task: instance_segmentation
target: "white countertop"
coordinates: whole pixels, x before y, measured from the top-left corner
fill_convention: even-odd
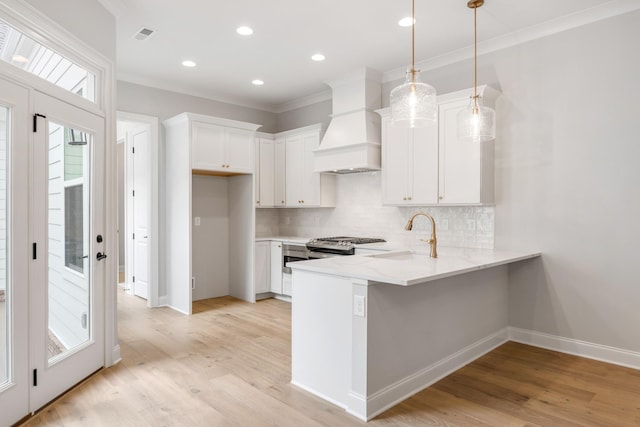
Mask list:
[[[292,236],[268,236],[266,237],[256,237],[255,241],[279,241],[293,243],[305,244],[312,239],[308,237]]]
[[[355,278],[404,286],[408,286],[506,264],[540,256],[540,252],[519,252],[482,249],[439,247],[437,259],[431,259],[427,253],[417,253],[409,251],[401,251],[383,252],[376,254],[345,256],[289,263],[290,267],[294,270],[301,270],[329,274],[337,276]]]

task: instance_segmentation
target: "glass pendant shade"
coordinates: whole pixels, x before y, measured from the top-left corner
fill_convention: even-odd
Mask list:
[[[495,111],[491,108],[482,105],[481,98],[478,96],[477,98],[471,97],[470,105],[457,113],[457,135],[459,140],[473,142],[479,142],[495,140]]]
[[[419,70],[415,71],[408,71],[405,83],[393,89],[390,94],[391,118],[392,125],[396,126],[413,128],[414,127],[424,127],[436,124],[437,114],[436,91],[431,85],[421,82],[419,76]]]

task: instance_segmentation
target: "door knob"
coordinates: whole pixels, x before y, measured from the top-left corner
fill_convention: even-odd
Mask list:
[[[103,252],[98,252],[96,257],[98,261],[99,261],[103,260],[107,258],[107,255],[102,253]]]

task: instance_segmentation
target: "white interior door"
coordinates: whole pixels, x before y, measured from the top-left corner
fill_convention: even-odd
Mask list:
[[[134,232],[132,236],[133,258],[133,283],[134,295],[148,300],[150,260],[149,255],[150,215],[150,199],[149,194],[151,173],[149,164],[150,156],[149,152],[150,136],[150,129],[148,125],[141,125],[129,133],[132,142],[133,184],[132,202],[133,208],[133,224]]]
[[[36,410],[104,365],[104,239],[104,122],[103,118],[43,94],[35,92],[34,106],[36,113],[37,130],[34,134],[32,152],[31,209],[30,213],[32,250],[31,271],[30,329],[31,349],[31,384],[30,411]]]
[[[29,412],[28,297],[28,275],[29,261],[25,254],[29,253],[28,223],[25,217],[28,207],[28,127],[28,89],[0,79],[0,425],[12,425]]]

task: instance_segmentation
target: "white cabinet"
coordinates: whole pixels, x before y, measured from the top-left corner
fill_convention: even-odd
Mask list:
[[[262,134],[256,145],[257,158],[256,165],[256,207],[335,207],[335,176],[314,172],[314,151],[319,147],[322,131],[322,125],[318,124],[275,134]]]
[[[423,128],[407,129],[391,126],[389,109],[379,110],[382,119],[382,179],[383,205],[450,205],[489,204],[493,203],[494,187],[494,145],[492,141],[482,143],[460,142],[457,137],[457,113],[468,105],[472,89],[438,96],[438,122],[436,126]],[[478,89],[483,98],[485,105],[493,106],[499,93],[489,87],[483,86]]]
[[[221,295],[218,291],[222,289],[224,293],[247,301],[255,301],[253,257],[247,255],[253,251],[255,240],[254,178],[252,174],[254,166],[253,153],[254,135],[258,125],[188,113],[184,113],[164,121],[166,146],[164,215],[166,220],[164,253],[167,290],[167,305],[186,314],[192,314],[192,300]],[[221,136],[231,145],[238,146],[243,144],[247,138],[250,150],[242,153],[250,159],[250,167],[229,168],[224,172],[215,169],[215,157],[221,158],[220,146],[203,144],[203,141],[219,140]],[[222,154],[233,160],[232,150]],[[247,169],[249,173],[238,173]]]
[[[267,241],[261,241],[255,244],[254,276],[254,286],[256,294],[260,294],[270,292],[270,282],[271,276],[270,274],[271,242]]]
[[[469,105],[469,96],[461,98],[451,95],[444,100],[439,101],[439,183],[439,203],[452,205],[461,204],[490,204],[494,202],[494,141],[478,143],[459,141],[457,135],[457,113]],[[484,90],[483,100],[485,105],[492,105],[495,98],[494,91],[488,88]]]
[[[191,122],[192,169],[205,172],[219,172],[220,174],[253,173],[255,164],[254,159],[254,139],[255,131],[241,128],[242,123],[223,119],[209,118],[208,121],[195,120]]]
[[[438,202],[438,141],[437,126],[411,129],[393,126],[390,121],[390,116],[385,116],[382,121],[383,142],[382,155],[383,178],[382,182],[383,192],[383,204],[394,205],[417,205],[434,204]]]
[[[277,138],[274,142],[274,206],[278,207],[282,207],[286,206],[286,195],[285,162],[285,140],[282,138]]]
[[[283,263],[282,245],[282,241],[270,241],[270,291],[277,294],[283,294],[283,280],[282,261]]]
[[[274,149],[274,140],[266,138],[256,138],[256,169],[255,173],[256,183],[256,207],[275,207],[275,179],[274,170],[275,166]]]
[[[290,207],[308,207],[335,206],[335,176],[314,172],[314,151],[319,147],[321,134],[321,126],[316,125],[286,132],[278,135],[285,138],[285,206]]]

